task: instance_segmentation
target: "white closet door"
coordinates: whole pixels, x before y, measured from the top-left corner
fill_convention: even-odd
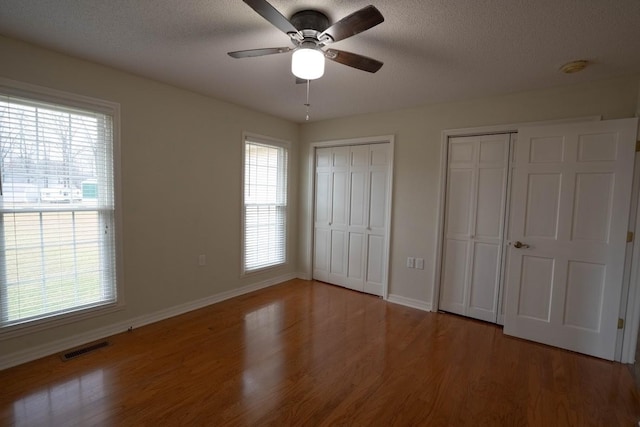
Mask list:
[[[504,333],[611,360],[614,356],[622,285],[635,150],[637,119],[526,128],[519,130],[511,205],[510,246]]]
[[[386,276],[387,253],[388,249],[387,235],[388,223],[387,212],[390,193],[389,180],[391,158],[389,144],[373,144],[316,149],[315,178],[314,261],[313,278],[376,295],[382,295]]]
[[[445,233],[442,282],[440,296],[440,309],[490,322],[496,322],[503,250],[504,216],[505,211],[509,145],[509,134],[451,138],[448,147],[448,168],[445,219]]]

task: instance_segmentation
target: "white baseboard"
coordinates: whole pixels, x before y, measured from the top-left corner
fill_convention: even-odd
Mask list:
[[[312,280],[312,276],[310,273],[306,273],[301,272],[297,273],[297,278],[303,280]]]
[[[298,273],[291,273],[246,286],[217,294],[198,300],[178,305],[152,313],[123,321],[66,338],[5,355],[0,355],[0,370],[5,369],[34,360],[113,335],[126,331],[130,327],[136,328],[166,319],[195,310],[229,299],[281,283],[298,277]]]
[[[386,301],[393,303],[402,305],[421,310],[426,311],[432,311],[432,307],[431,303],[411,298],[404,297],[399,295],[389,294]]]

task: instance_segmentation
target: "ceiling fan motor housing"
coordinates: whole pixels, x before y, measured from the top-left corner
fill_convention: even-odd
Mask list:
[[[321,12],[313,10],[303,10],[296,13],[291,17],[290,21],[293,26],[300,31],[307,30],[315,30],[318,34],[329,28],[329,18]]]

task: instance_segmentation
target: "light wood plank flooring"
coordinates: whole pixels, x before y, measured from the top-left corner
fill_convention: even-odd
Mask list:
[[[504,336],[499,327],[450,315],[423,312],[322,283],[294,280],[110,338],[113,345],[65,363],[53,356],[0,372],[0,425],[39,426],[97,425],[128,426],[156,425],[223,426],[350,425],[397,426],[633,426],[640,420],[639,394],[629,367]]]

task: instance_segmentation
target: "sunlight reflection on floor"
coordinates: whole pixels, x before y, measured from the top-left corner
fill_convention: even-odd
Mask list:
[[[82,412],[83,407],[91,406],[95,414],[95,404],[105,398],[107,391],[105,387],[105,374],[103,369],[99,369],[62,383],[53,384],[46,388],[24,397],[13,403],[14,425],[33,425],[43,421],[42,417],[46,415],[46,419],[59,421],[59,425],[64,425],[64,420],[69,416],[77,419],[77,414]]]

